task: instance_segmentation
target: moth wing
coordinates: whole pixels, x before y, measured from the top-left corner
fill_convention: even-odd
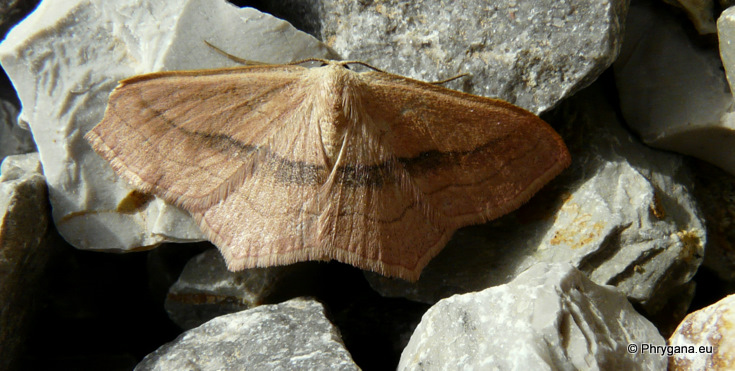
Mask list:
[[[307,187],[294,182],[275,182],[263,187],[252,181],[203,216],[209,227],[224,231],[217,236],[223,245],[234,247],[223,252],[231,269],[292,263],[297,261],[334,259],[386,275],[415,280],[429,260],[441,250],[456,228],[498,217],[518,207],[569,163],[569,155],[559,136],[538,117],[505,102],[466,95],[431,85],[388,75],[378,74],[355,94],[356,100],[346,99],[357,118],[345,135],[337,161],[329,174],[322,174],[317,187]],[[271,167],[275,173],[256,181],[266,182],[290,167],[281,163]],[[301,118],[311,116],[302,114],[292,118],[295,126],[316,127]],[[232,224],[220,229],[215,223],[237,223],[245,220],[248,231]],[[285,195],[300,202],[290,203],[282,200]],[[234,215],[229,220],[218,215]]]
[[[410,175],[410,180],[420,191],[422,198],[444,217],[448,224],[456,228],[497,218],[515,209],[525,202],[544,185],[570,164],[570,156],[561,138],[547,123],[531,113],[503,101],[470,95],[398,76],[367,71],[363,75],[368,87],[364,101],[373,120],[390,127],[391,147],[396,158]]]
[[[153,73],[123,80],[112,93],[103,120],[85,136],[96,151],[111,164],[115,171],[135,187],[145,192],[152,193],[191,211],[209,207],[227,195],[230,190],[237,187],[262,163],[268,138],[276,137],[286,129],[280,117],[290,115],[289,110],[297,105],[290,102],[301,98],[298,83],[304,68],[296,66],[257,66],[205,71],[186,71]]]
[[[410,281],[417,280],[424,266],[447,242],[454,230],[444,222],[435,218],[431,206],[424,202],[423,196],[411,183],[410,176],[396,159],[387,136],[381,135],[379,127],[372,122],[370,115],[366,113],[352,132],[347,133],[340,160],[321,194],[327,201],[318,224],[322,249],[331,253],[331,258],[388,276],[400,277]]]
[[[386,275],[416,280],[429,259],[445,244],[453,231],[427,217],[426,206],[407,185],[407,173],[397,165],[391,152],[370,129],[371,125],[362,125],[346,133],[338,161],[328,174],[324,166],[313,176],[301,176],[298,172],[309,172],[309,167],[280,160],[266,166],[221,202],[202,212],[194,214],[209,237],[221,250],[231,270],[264,266],[280,265],[309,260],[336,260]],[[301,142],[316,143],[308,138],[302,136],[287,141],[300,148]],[[301,126],[316,126],[304,122],[300,114],[292,119]]]

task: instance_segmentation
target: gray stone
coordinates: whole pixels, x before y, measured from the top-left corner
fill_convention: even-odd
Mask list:
[[[697,39],[667,7],[655,2],[642,1],[631,4],[626,27],[626,36],[620,56],[614,65],[615,77],[619,95],[621,109],[626,122],[650,146],[698,157],[735,174],[735,114],[732,110],[733,100],[716,47],[704,39]]]
[[[669,340],[669,346],[667,355],[669,360],[669,371],[680,371],[731,370],[735,369],[735,295],[731,295],[707,307],[691,313],[683,320]]]
[[[28,329],[40,302],[37,297],[45,269],[52,255],[51,250],[47,243],[47,231],[50,218],[47,195],[47,190],[37,153],[5,157],[0,169],[0,370],[12,370],[18,366],[22,348],[26,343]]]
[[[503,99],[537,113],[548,110],[562,100],[590,83],[613,62],[618,53],[628,0],[596,1],[519,1],[515,0],[489,1],[462,0],[449,3],[439,0],[404,1],[302,0],[288,0],[269,7],[278,13],[298,17],[298,22],[317,35],[345,59],[362,61],[388,72],[426,81],[437,81],[465,73],[471,76],[446,84],[451,88],[474,94]]]
[[[6,156],[27,153],[35,151],[35,144],[28,128],[21,128],[17,123],[18,109],[10,102],[0,100],[0,163]]]
[[[72,0],[68,1],[45,1],[27,18],[11,31],[0,46],[0,62],[14,84],[22,102],[21,122],[31,125],[49,186],[54,220],[61,235],[76,248],[113,251],[125,251],[150,248],[163,241],[193,241],[203,239],[203,235],[188,214],[157,199],[128,207],[126,202],[137,195],[113,173],[108,163],[91,150],[83,135],[101,120],[109,94],[120,79],[143,73],[164,70],[214,68],[236,65],[232,61],[206,45],[207,41],[232,54],[253,61],[280,63],[311,57],[328,57],[332,55],[318,40],[295,29],[283,21],[249,8],[240,9],[223,1],[188,0],[183,2],[156,0],[127,0],[111,2],[100,0]]]
[[[221,254],[215,249],[210,249],[192,259],[188,262],[176,283],[170,288],[166,298],[165,306],[170,318],[182,328],[189,329],[198,326],[207,321],[220,315],[245,310],[262,304],[273,291],[280,280],[288,271],[293,270],[293,265],[276,267],[247,269],[239,272],[230,272],[227,268]]]
[[[595,283],[615,286],[652,315],[664,307],[669,299],[683,291],[701,263],[704,254],[705,230],[694,199],[688,192],[692,187],[691,176],[681,156],[652,149],[640,143],[625,130],[612,107],[603,95],[599,83],[577,94],[561,108],[558,121],[566,123],[561,132],[572,153],[572,166],[520,209],[492,223],[463,229],[457,232],[446,248],[429,263],[416,283],[388,279],[374,274],[367,274],[371,285],[384,296],[398,296],[429,303],[454,294],[480,290],[508,282],[529,267],[539,262],[555,263],[568,262],[582,271]]]
[[[440,301],[426,312],[401,357],[398,370],[453,370],[457,369],[498,370],[664,370],[668,359],[660,355],[629,351],[630,344],[640,347],[645,344],[663,347],[666,343],[653,324],[637,313],[623,295],[612,287],[595,285],[581,272],[566,264],[541,264],[533,266],[510,283],[475,293],[454,296]]]
[[[167,344],[145,357],[135,370],[283,370],[302,369],[359,370],[344,347],[337,329],[326,319],[323,305],[311,299],[294,299],[277,305],[264,305],[256,308],[218,317],[197,328],[187,331],[172,342]]]

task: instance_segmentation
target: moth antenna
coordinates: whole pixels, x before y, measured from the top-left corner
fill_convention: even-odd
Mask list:
[[[248,66],[249,65],[268,65],[268,63],[261,62],[244,59],[230,54],[223,50],[217,47],[205,40],[204,39],[204,43],[210,47],[220,54],[237,63]]]
[[[296,65],[309,62],[318,62],[322,63],[322,67],[323,66],[330,63],[330,61],[325,59],[317,58],[306,58],[308,59],[304,59],[295,61],[288,63],[288,65]]]
[[[446,79],[432,82],[428,82],[431,84],[436,85],[446,84],[445,83],[464,77],[469,76],[471,75],[468,73],[463,73]]]
[[[377,72],[386,73],[385,71],[377,68],[371,65],[364,62],[354,60],[352,61],[344,61],[338,62],[345,66],[352,64],[357,64],[373,70]],[[461,78],[466,76],[470,76],[469,73],[463,73],[443,80],[431,82],[428,83],[435,85],[439,85]]]
[[[344,66],[351,64],[355,64],[360,65],[373,70],[377,72],[386,73],[388,73],[382,70],[364,62],[360,61],[353,60],[351,61],[340,61],[339,63]]]

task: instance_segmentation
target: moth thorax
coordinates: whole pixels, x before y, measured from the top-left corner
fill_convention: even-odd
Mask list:
[[[325,72],[322,76],[320,96],[316,98],[321,101],[318,107],[324,107],[324,111],[318,114],[321,139],[325,155],[330,166],[336,163],[345,141],[345,137],[348,131],[355,128],[358,118],[354,116],[360,104],[358,82],[354,77],[355,73],[348,70],[341,66],[329,65],[323,68]]]
[[[330,121],[320,121],[321,131],[321,141],[323,149],[327,162],[330,167],[336,163],[338,157],[344,141],[344,130],[341,130]]]

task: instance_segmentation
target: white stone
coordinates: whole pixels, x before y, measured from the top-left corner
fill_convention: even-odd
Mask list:
[[[735,295],[730,295],[714,304],[689,314],[677,328],[669,340],[672,356],[669,362],[669,370],[685,370],[689,371],[702,370],[735,370]]]
[[[54,220],[61,235],[77,248],[118,251],[146,248],[164,241],[191,241],[203,239],[203,235],[188,214],[157,199],[134,212],[122,213],[116,211],[117,206],[132,190],[115,175],[107,163],[91,150],[83,135],[101,120],[109,94],[119,80],[133,75],[162,70],[213,68],[236,65],[232,61],[206,45],[207,41],[232,54],[253,61],[280,63],[311,57],[329,57],[329,52],[319,41],[295,29],[285,22],[249,8],[240,9],[223,1],[190,0],[186,1],[138,0],[105,1],[101,0],[46,0],[32,14],[10,32],[0,47],[0,60],[17,90],[23,105],[21,120],[29,124],[36,140],[45,174],[48,180]]]
[[[302,299],[298,298],[276,305],[265,305],[235,313],[218,317],[198,327],[188,331],[144,358],[142,362],[136,366],[135,371],[152,370],[234,370],[359,370],[344,347],[338,331],[326,318],[324,307],[313,299]]]
[[[628,125],[640,135],[644,142],[654,147],[694,156],[714,164],[735,175],[735,117],[732,112],[733,99],[716,49],[694,43],[690,34],[671,12],[648,2],[638,2],[631,5],[626,28],[626,35],[620,55],[614,66],[622,112]]]
[[[663,370],[666,366],[666,358],[659,355],[632,353],[628,351],[629,344],[653,344],[662,346],[666,343],[653,324],[637,313],[623,295],[612,287],[596,285],[569,264],[541,264],[533,266],[509,283],[479,292],[453,296],[442,300],[427,311],[411,338],[401,357],[398,370],[610,370]]]

